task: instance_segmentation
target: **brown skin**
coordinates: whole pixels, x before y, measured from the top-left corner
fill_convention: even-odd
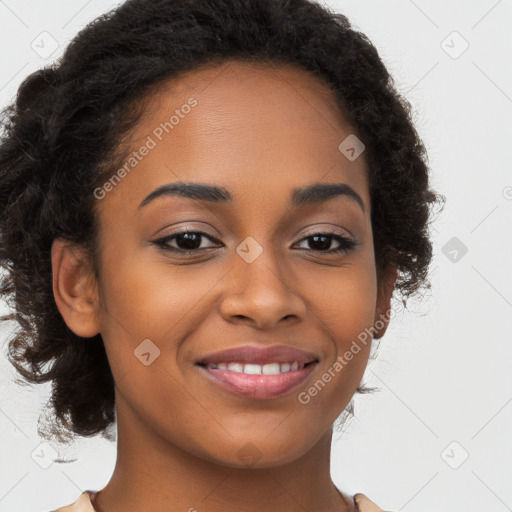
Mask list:
[[[82,251],[56,239],[52,249],[55,299],[65,322],[77,334],[88,338],[101,332],[116,384],[118,440],[117,463],[112,478],[97,496],[97,507],[103,511],[201,511],[287,512],[352,510],[351,500],[339,493],[330,478],[331,427],[359,386],[371,352],[369,342],[306,406],[298,401],[298,393],[311,387],[351,345],[353,339],[387,313],[397,273],[392,267],[377,284],[366,165],[364,155],[350,162],[337,147],[354,130],[343,118],[328,87],[309,73],[291,66],[270,67],[233,62],[190,72],[159,90],[131,139],[131,148],[137,151],[154,129],[192,96],[199,102],[104,199],[98,201],[100,228],[100,279],[97,283]],[[206,354],[248,343],[264,346],[284,343],[319,355],[319,364],[300,387],[277,398],[260,400],[233,395],[208,381],[194,362]],[[166,195],[138,210],[139,203],[159,185],[178,181],[197,182],[226,187],[234,197],[232,205]],[[351,198],[339,196],[328,201],[294,209],[289,206],[292,189],[317,183],[347,183],[362,197],[365,211]],[[214,240],[202,237],[199,246],[210,248],[201,255],[178,255],[150,243],[180,227],[204,232]],[[329,255],[324,251],[340,247],[335,237],[325,250],[308,237],[315,231],[340,232],[360,244],[347,252]],[[161,350],[160,356],[146,367],[133,353],[143,339],[149,339]],[[249,235],[261,245],[263,253],[251,264],[238,255],[236,248]],[[256,455],[251,467],[236,453],[247,444]],[[187,248],[175,238],[167,243],[174,248]],[[387,321],[375,337],[381,338],[387,327]]]

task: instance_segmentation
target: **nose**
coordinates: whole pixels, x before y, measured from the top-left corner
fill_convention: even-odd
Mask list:
[[[246,261],[235,253],[233,267],[226,277],[225,282],[225,290],[221,304],[221,314],[225,320],[232,323],[237,322],[248,324],[259,329],[268,329],[276,326],[281,322],[299,322],[304,319],[306,310],[305,302],[297,294],[294,290],[292,281],[296,281],[288,272],[285,276],[272,250],[264,250],[258,258],[250,263]]]

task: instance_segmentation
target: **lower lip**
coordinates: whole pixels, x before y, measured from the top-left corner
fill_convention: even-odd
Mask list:
[[[198,366],[211,380],[222,388],[239,395],[256,399],[268,399],[280,396],[291,390],[303,382],[313,370],[317,363],[311,363],[303,368],[274,375],[270,375],[260,374],[254,375],[226,370],[207,368],[203,366]]]

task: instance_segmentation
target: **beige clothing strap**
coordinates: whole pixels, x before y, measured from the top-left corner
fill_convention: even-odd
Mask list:
[[[52,512],[95,512],[90,499],[89,492],[85,490],[74,503],[57,509]],[[361,493],[354,494],[354,500],[357,506],[359,512],[386,512],[379,507],[365,495]]]

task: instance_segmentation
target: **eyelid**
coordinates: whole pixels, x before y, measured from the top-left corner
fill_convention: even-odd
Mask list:
[[[330,225],[330,227],[316,227],[312,228],[312,231],[306,231],[306,233],[302,235],[299,241],[303,240],[305,238],[311,237],[317,235],[337,235],[347,240],[350,240],[356,242],[357,240],[350,231],[341,229],[336,226]]]
[[[184,227],[180,227],[155,239],[152,243],[166,247],[177,252],[185,253],[188,251],[174,248],[169,248],[167,244],[168,241],[175,238],[177,235],[184,234],[196,234],[211,241],[215,243],[223,243],[212,235],[191,226],[186,226]],[[200,248],[189,252],[196,252],[198,253],[208,248]]]
[[[314,231],[306,233],[306,234],[302,236],[301,240],[309,237],[322,234],[331,235],[338,235],[344,238],[349,239],[350,239],[354,238],[341,231],[333,229],[334,228],[316,228]]]
[[[215,235],[205,231],[203,227],[192,225],[186,225],[172,228],[168,231],[166,229],[160,230],[164,232],[155,240],[166,238],[184,233],[195,233],[203,235],[211,239],[218,239],[218,237],[223,236],[214,228],[212,229],[218,233]],[[206,226],[210,226],[207,223]],[[205,223],[199,223],[204,224]]]

